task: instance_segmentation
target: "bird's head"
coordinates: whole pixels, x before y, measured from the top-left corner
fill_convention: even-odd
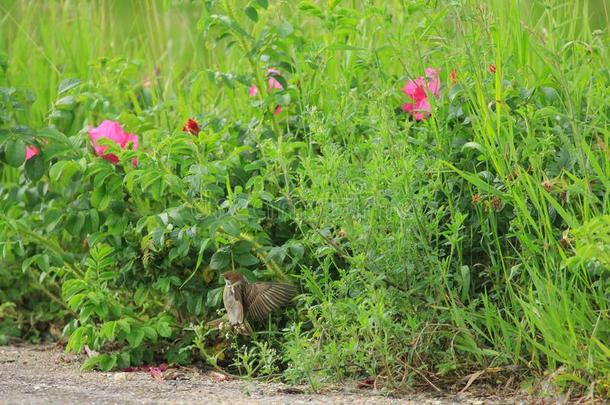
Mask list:
[[[223,275],[226,285],[231,285],[236,284],[243,281],[244,279],[243,275],[241,273],[234,271],[228,271],[230,272],[225,272]]]

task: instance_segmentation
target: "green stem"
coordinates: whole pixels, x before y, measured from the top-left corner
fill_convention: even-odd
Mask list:
[[[277,136],[277,144],[281,169],[284,180],[285,195],[289,203],[292,205],[292,200],[290,194],[290,183],[287,166],[283,154],[283,133],[274,113],[275,107],[270,104],[267,108],[267,112],[270,113],[272,127]],[[241,35],[237,32],[236,37],[240,46],[246,55],[249,63],[253,72],[260,99],[263,101],[269,92],[262,79],[261,79],[259,66],[256,60],[249,51],[247,43]],[[224,2],[225,9],[228,15],[232,20],[237,21],[232,9],[226,0]]]
[[[73,272],[76,275],[80,278],[83,278],[83,275],[80,271],[75,265],[68,257],[61,246],[56,242],[46,238],[33,231],[30,230],[25,227],[17,222],[14,222],[9,218],[3,215],[4,222],[10,226],[19,234],[24,235],[32,239],[39,244],[44,246],[53,251],[57,254],[64,260],[64,264],[66,264]]]

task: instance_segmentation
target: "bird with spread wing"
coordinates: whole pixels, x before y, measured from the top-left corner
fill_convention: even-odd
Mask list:
[[[297,295],[297,288],[289,284],[274,282],[263,282],[249,283],[240,272],[230,271],[223,274],[225,285],[223,293],[223,301],[227,314],[228,321],[231,327],[243,334],[250,335],[253,331],[251,326],[248,320],[258,320],[264,318],[278,308],[287,304]],[[207,324],[208,327],[217,327],[222,321],[222,319],[218,319]]]

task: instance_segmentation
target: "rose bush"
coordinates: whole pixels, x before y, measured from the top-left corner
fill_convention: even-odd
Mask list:
[[[304,256],[304,247],[294,239],[294,224],[283,212],[289,199],[283,170],[277,171],[279,159],[285,162],[300,149],[278,155],[272,150],[284,131],[273,116],[290,98],[275,99],[287,93],[278,69],[260,67],[260,75],[267,73],[269,86],[259,93],[251,111],[252,121],[232,120],[205,111],[181,124],[179,115],[172,116],[172,125],[159,127],[150,124],[155,120],[150,114],[163,104],[150,98],[152,82],[134,85],[132,64],[120,59],[96,65],[98,83],[66,78],[56,89],[58,97],[48,117],[51,127],[31,128],[20,123],[20,116],[7,107],[0,131],[0,158],[4,163],[5,187],[0,189],[0,236],[6,268],[1,270],[0,336],[4,341],[17,335],[32,339],[69,337],[66,349],[81,353],[85,346],[100,354],[89,359],[84,367],[107,370],[159,360],[183,364],[209,350],[210,356],[222,356],[226,345],[217,345],[216,336],[202,327],[220,309],[223,284],[219,275],[226,270],[239,270],[252,280],[269,278],[286,280]],[[140,109],[125,109],[123,95],[136,92]],[[20,315],[30,311],[33,325]],[[254,70],[249,79],[254,82],[259,72]],[[21,289],[8,289],[9,284],[18,284]],[[13,94],[13,106],[22,94]],[[29,106],[23,102],[21,106],[26,114]]]
[[[183,363],[197,358],[247,376],[281,373],[288,380],[313,386],[346,377],[362,380],[361,386],[407,388],[421,383],[459,387],[491,377],[511,384],[516,376],[548,376],[563,384],[576,382],[587,393],[610,388],[608,298],[610,289],[607,254],[609,201],[608,60],[604,30],[578,29],[577,14],[591,14],[579,5],[547,8],[540,20],[525,2],[429,1],[389,2],[272,2],[252,0],[239,9],[230,2],[174,2],[170,8],[153,2],[125,25],[113,5],[98,5],[115,22],[82,29],[73,16],[88,15],[95,19],[99,7],[63,2],[51,6],[9,1],[12,18],[0,19],[0,45],[11,52],[0,56],[0,342],[63,338],[69,350],[96,353],[85,365],[106,370],[144,363]],[[292,278],[302,291],[294,306],[255,326],[258,332],[249,343],[205,327],[221,306],[221,271],[238,270],[251,280]],[[126,26],[135,40],[124,41]]]

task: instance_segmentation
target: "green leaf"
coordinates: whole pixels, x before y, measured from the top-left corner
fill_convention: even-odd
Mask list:
[[[547,103],[550,104],[559,99],[559,95],[556,89],[555,89],[551,87],[541,87],[540,89],[542,92]]]
[[[99,365],[100,361],[102,360],[101,356],[95,356],[86,360],[81,367],[81,370],[85,371],[89,371],[94,369],[95,367]]]
[[[122,331],[128,334],[131,332],[131,326],[128,320],[126,319],[122,319],[117,321],[117,324]]]
[[[158,336],[157,332],[153,327],[149,326],[144,326],[140,328],[144,334],[145,338],[153,342],[157,342]]]
[[[249,253],[245,253],[243,254],[237,255],[236,254],[235,259],[240,265],[245,266],[251,266],[258,263],[259,261],[257,257]]]
[[[240,232],[239,222],[234,219],[230,217],[225,217],[223,221],[223,229],[230,235],[235,237],[239,236]]]
[[[444,164],[457,173],[466,180],[480,189],[485,192],[489,193],[499,197],[505,200],[509,200],[509,195],[499,190],[495,187],[489,184],[484,181],[476,174],[471,173],[463,171],[459,169],[450,163],[444,161],[443,164]]]
[[[229,265],[230,261],[230,255],[226,252],[221,250],[217,250],[213,255],[211,259],[210,266],[213,270],[219,270],[223,269]]]
[[[126,337],[131,347],[135,348],[140,346],[145,335],[143,328],[134,328]]]
[[[108,206],[111,201],[111,196],[106,194],[105,187],[98,187],[94,189],[91,195],[91,205],[96,208],[100,211],[104,211]]]
[[[39,130],[37,133],[37,136],[47,140],[53,141],[53,149],[60,149],[57,145],[61,145],[63,150],[76,149],[67,136],[57,130],[57,129],[50,127]]]
[[[277,27],[277,31],[281,38],[282,37],[286,37],[292,34],[294,30],[292,25],[288,22],[284,22]]]
[[[295,258],[302,258],[304,254],[304,247],[301,243],[294,241],[287,245],[292,254]]]
[[[277,104],[284,106],[290,104],[291,98],[289,93],[284,93],[277,98]]]
[[[255,0],[255,3],[259,6],[264,9],[267,9],[268,7],[268,0]]]
[[[108,321],[103,324],[100,329],[100,336],[110,341],[114,341],[116,334],[115,335],[116,326],[116,322],[114,321]]]
[[[466,301],[469,295],[470,283],[470,267],[465,265],[460,267],[461,279],[461,299],[464,303]]]
[[[99,362],[99,366],[102,371],[109,371],[113,369],[117,362],[117,358],[115,354],[105,354],[98,356],[101,357],[101,358]]]
[[[62,160],[64,161],[59,161],[52,166],[49,172],[49,176],[53,182],[66,186],[71,182],[76,173],[80,172],[81,167],[77,161],[69,160]]]
[[[27,178],[31,181],[35,181],[41,178],[44,174],[44,159],[39,155],[37,155],[25,162],[25,174]]]
[[[255,8],[251,6],[247,6],[245,9],[245,13],[249,19],[253,21],[254,22],[258,22],[258,14]]]
[[[49,256],[46,254],[42,254],[37,256],[36,261],[37,264],[40,269],[44,272],[48,272],[49,270],[50,263]]]
[[[208,291],[206,299],[206,306],[210,308],[213,308],[218,306],[219,305],[224,287],[220,287]]]
[[[166,337],[166,338],[171,336],[172,332],[171,326],[170,326],[168,322],[164,321],[159,321],[156,326],[156,329],[159,336]]]
[[[473,149],[478,150],[481,154],[485,155],[486,153],[485,148],[484,150],[483,146],[476,142],[467,142],[462,146],[462,150],[467,149]]]
[[[66,353],[71,351],[75,353],[80,353],[84,346],[90,343],[89,341],[92,333],[92,325],[87,325],[85,326],[81,326],[74,330],[70,336],[70,338],[66,347]]]
[[[86,298],[86,294],[82,293],[79,293],[74,295],[69,299],[67,303],[70,308],[74,310],[78,309],[83,300]]]
[[[251,242],[244,240],[240,240],[233,244],[232,249],[232,251],[236,254],[241,254],[249,252],[252,248],[252,246]]]
[[[58,87],[58,95],[61,95],[66,92],[80,85],[82,82],[81,80],[74,78],[69,78],[61,81]]]
[[[73,109],[76,103],[76,98],[73,96],[66,96],[56,101],[55,105],[57,109],[61,110],[68,111]]]
[[[5,148],[6,160],[9,165],[15,167],[19,167],[23,164],[25,160],[26,150],[26,145],[20,140],[11,140],[6,143]]]
[[[320,8],[316,5],[309,1],[302,1],[299,5],[299,9],[310,15],[314,16],[318,18],[323,18],[323,14]]]

